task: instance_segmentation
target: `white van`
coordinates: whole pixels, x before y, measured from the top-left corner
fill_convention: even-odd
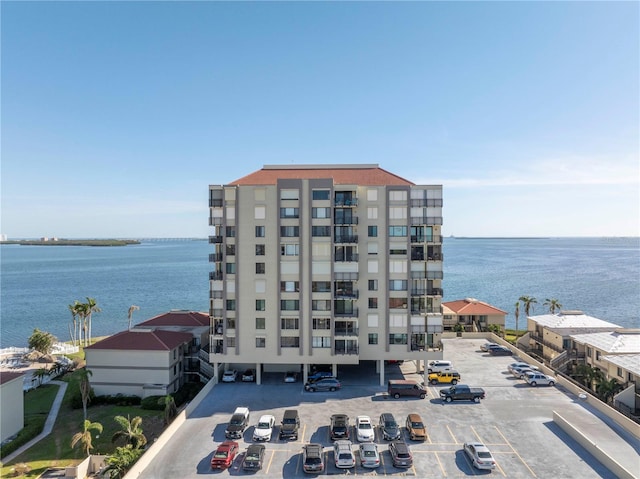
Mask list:
[[[435,360],[428,363],[428,367],[427,371],[429,374],[435,372],[440,372],[454,368],[451,361],[441,360]]]

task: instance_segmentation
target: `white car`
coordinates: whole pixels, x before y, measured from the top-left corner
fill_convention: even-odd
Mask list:
[[[237,372],[234,368],[234,370],[225,370],[222,377],[222,382],[235,382],[237,378]]]
[[[554,386],[556,382],[556,379],[536,371],[537,372],[530,372],[524,375],[524,378],[527,383],[534,387],[538,385],[543,385]]]
[[[355,467],[355,456],[352,450],[352,445],[351,441],[345,440],[339,440],[334,442],[334,454],[335,466],[338,468],[351,468]]]
[[[527,366],[517,366],[513,368],[512,369],[512,375],[517,378],[522,379],[526,373],[530,372],[534,372],[534,370]]]
[[[254,429],[253,436],[253,441],[270,441],[272,434],[275,422],[275,417],[272,415],[262,415]]]
[[[518,367],[526,367],[533,370],[538,370],[538,366],[531,365],[525,362],[519,361],[520,362],[515,362],[510,364],[508,367],[508,371],[512,373],[513,373],[513,368]]]
[[[496,463],[489,449],[482,443],[475,442],[473,443],[464,443],[463,450],[472,462],[473,466],[478,469],[495,469]]]
[[[375,432],[371,420],[370,416],[357,416],[355,423],[357,440],[361,442],[373,442],[375,438]]]

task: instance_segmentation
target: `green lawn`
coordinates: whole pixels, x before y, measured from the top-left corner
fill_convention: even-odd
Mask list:
[[[82,430],[83,418],[83,409],[72,409],[70,405],[72,395],[78,390],[78,382],[77,373],[69,373],[62,380],[68,383],[66,394],[55,424],[52,433],[34,446],[0,469],[0,477],[10,477],[11,468],[18,463],[27,463],[32,471],[23,477],[36,478],[48,467],[63,467],[81,462],[85,457],[80,445],[72,450],[70,443],[73,435]],[[92,454],[109,454],[115,450],[116,445],[111,442],[112,435],[120,429],[113,419],[117,415],[134,417],[139,416],[143,418],[142,429],[150,442],[159,435],[163,427],[163,412],[144,410],[137,406],[99,405],[88,408],[88,420],[102,424],[104,429],[101,435],[94,435]],[[58,387],[47,385],[32,391],[36,395],[25,397],[25,416],[36,418],[43,417],[43,425]],[[49,400],[47,395],[52,395]]]

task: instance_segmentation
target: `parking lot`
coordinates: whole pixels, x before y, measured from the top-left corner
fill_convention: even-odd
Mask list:
[[[305,392],[301,383],[283,384],[281,375],[266,375],[262,385],[241,382],[217,385],[173,436],[167,445],[139,477],[147,479],[191,478],[206,475],[300,478],[310,476],[302,471],[302,445],[313,441],[324,446],[325,471],[320,475],[384,475],[422,477],[464,477],[489,474],[511,478],[610,478],[614,476],[558,427],[552,421],[552,411],[574,410],[589,414],[575,397],[558,387],[531,387],[507,373],[507,365],[516,360],[510,356],[493,357],[478,348],[485,340],[454,339],[445,341],[444,358],[452,361],[461,376],[461,383],[484,388],[487,397],[479,403],[466,402],[442,403],[437,394],[442,386],[429,386],[427,399],[410,398],[392,399],[385,394],[385,388],[380,386],[373,365],[338,367],[343,388],[336,392]],[[329,430],[330,415],[338,413],[347,414],[352,425],[357,415],[369,415],[375,425],[382,412],[391,412],[401,426],[409,413],[418,413],[427,425],[428,440],[424,442],[411,441],[404,426],[401,432],[413,455],[413,466],[408,469],[394,468],[386,442],[376,430],[376,438],[381,454],[381,466],[375,469],[361,468],[356,451],[356,467],[351,469],[335,468]],[[274,414],[278,425],[285,409],[298,409],[301,421],[300,435],[297,441],[280,441],[275,428],[272,440],[268,442],[262,470],[256,473],[244,472],[241,467],[244,452],[251,441],[254,425],[262,414]],[[228,470],[211,471],[210,462],[214,449],[226,438],[224,432],[235,406],[247,406],[251,412],[250,425],[239,442],[241,452]],[[461,448],[465,441],[478,441],[488,446],[498,463],[493,472],[475,470]],[[417,372],[414,361],[386,366],[385,379],[422,378]],[[357,451],[354,429],[350,436]]]

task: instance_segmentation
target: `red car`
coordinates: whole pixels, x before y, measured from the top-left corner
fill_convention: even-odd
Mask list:
[[[239,450],[239,444],[234,441],[226,441],[221,443],[213,454],[211,461],[211,469],[224,469],[230,467],[233,462],[235,457]]]

